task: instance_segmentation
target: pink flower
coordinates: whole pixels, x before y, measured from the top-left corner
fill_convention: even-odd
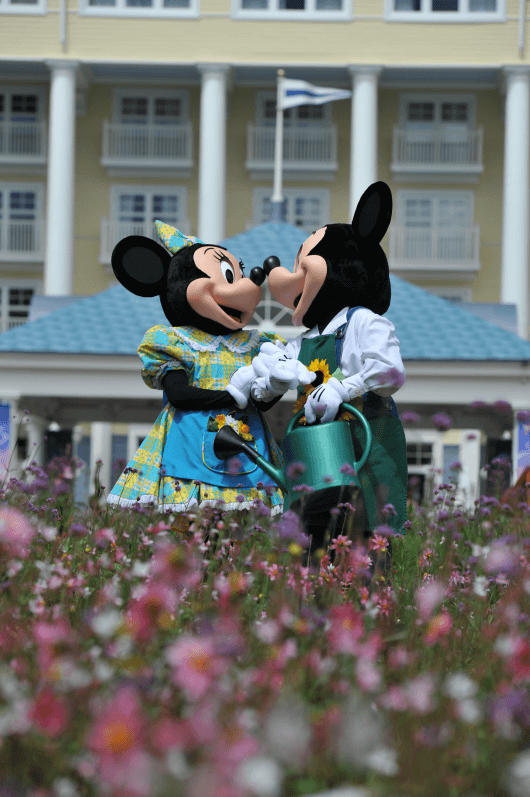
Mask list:
[[[27,558],[29,554],[29,545],[32,541],[35,535],[35,530],[24,515],[16,509],[11,507],[4,507],[0,509],[0,548],[5,547],[7,550],[8,556],[13,557]]]
[[[435,687],[434,677],[429,672],[418,676],[410,680],[405,686],[409,708],[415,713],[420,714],[424,714],[433,710],[434,706],[433,694]]]
[[[449,633],[452,627],[453,623],[451,615],[446,611],[442,611],[441,613],[432,618],[428,625],[426,633],[423,638],[423,641],[430,646]]]
[[[348,548],[352,546],[352,541],[348,539],[348,537],[344,535],[338,535],[334,540],[331,546],[331,549],[340,552],[347,552]]]
[[[375,691],[380,687],[382,680],[381,671],[375,666],[374,662],[364,658],[357,659],[356,668],[356,681],[360,689],[364,691],[371,692]]]
[[[415,425],[419,424],[420,420],[420,416],[416,413],[411,411],[406,411],[402,413],[400,417],[403,424],[408,424]]]
[[[384,552],[388,549],[389,543],[388,539],[379,534],[375,534],[369,541],[368,546],[370,550],[380,552]]]
[[[328,638],[332,653],[345,653],[353,655],[357,654],[359,650],[359,645],[357,641],[364,633],[364,625],[363,614],[357,611],[350,605],[345,604],[331,608],[329,615],[330,627],[328,631]]]
[[[419,587],[416,592],[416,597],[419,617],[424,622],[428,620],[434,610],[444,598],[445,594],[445,588],[439,581],[433,581]]]
[[[142,716],[140,704],[136,690],[132,687],[127,686],[121,688],[96,720],[89,733],[86,743],[89,748],[102,756],[108,756],[119,757],[128,755],[131,751],[140,748],[143,737],[145,721]]]
[[[159,627],[167,627],[171,614],[175,609],[177,602],[177,594],[164,584],[154,583],[148,585],[141,596],[136,600],[132,602],[126,617],[127,623],[132,633],[137,640],[150,640]]]
[[[530,644],[519,636],[514,642],[515,652],[508,661],[506,665],[508,671],[513,674],[515,682],[530,680]]]
[[[162,717],[156,724],[151,733],[151,737],[155,748],[164,752],[171,749],[176,748],[186,749],[189,742],[190,735],[185,721],[181,720],[176,720],[170,717]]]
[[[166,652],[167,661],[174,667],[173,681],[187,693],[188,699],[195,700],[199,699],[203,696],[210,686],[226,669],[226,663],[220,658],[215,656],[214,642],[210,639],[199,639],[185,633]]]
[[[403,711],[407,710],[409,703],[406,692],[400,687],[396,685],[389,686],[388,692],[381,697],[379,701],[383,707],[396,711]]]
[[[30,712],[30,718],[41,732],[46,735],[53,738],[60,735],[66,729],[68,722],[68,710],[67,705],[63,698],[56,695],[51,689],[45,688],[36,697]]]

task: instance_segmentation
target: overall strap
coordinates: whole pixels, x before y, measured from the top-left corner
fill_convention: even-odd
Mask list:
[[[349,308],[347,313],[346,322],[337,329],[335,333],[335,353],[336,367],[340,369],[344,336],[351,317],[354,312],[359,309],[365,309],[361,306],[355,306],[357,307]]]

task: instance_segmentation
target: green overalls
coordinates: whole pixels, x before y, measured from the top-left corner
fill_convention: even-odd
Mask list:
[[[367,537],[379,525],[387,524],[397,532],[403,534],[403,524],[407,518],[406,496],[407,492],[407,464],[405,435],[393,400],[369,391],[363,395],[363,406],[359,407],[369,423],[373,437],[371,451],[365,466],[359,473],[365,503],[367,527],[363,531]],[[317,371],[317,380],[305,388],[298,387],[297,409],[304,404],[309,392],[332,376],[341,379],[340,366],[342,343],[347,325],[353,312],[359,308],[351,308],[348,313],[347,322],[333,333],[303,340],[298,359],[307,367]],[[321,526],[333,505],[332,492],[340,488],[330,488],[311,495],[304,514],[309,526]],[[365,432],[360,423],[353,420],[344,421],[349,423],[357,459],[361,456],[366,440]],[[386,504],[392,504],[396,514],[384,516],[383,510]],[[348,497],[342,496],[339,501],[347,501]],[[358,399],[350,402],[358,405]]]

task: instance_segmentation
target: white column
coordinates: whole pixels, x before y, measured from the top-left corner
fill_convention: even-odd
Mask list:
[[[200,129],[198,201],[198,237],[205,242],[215,244],[224,239],[226,226],[226,107],[227,79],[230,66],[225,64],[200,64],[196,66],[201,74]]]
[[[518,334],[527,340],[529,336],[529,304],[530,300],[529,263],[529,228],[528,224],[529,202],[529,149],[530,85],[529,80],[530,70],[528,66],[509,66],[505,68],[506,80],[503,192],[502,241],[501,270],[501,302],[516,304],[518,316]]]
[[[95,487],[94,481],[96,470],[96,464],[100,459],[102,463],[99,474],[99,483],[105,487],[103,494],[107,496],[111,489],[111,474],[112,470],[111,453],[111,445],[112,439],[111,424],[107,422],[93,422],[91,426],[90,451],[90,493],[93,494]]]
[[[379,66],[363,66],[349,65],[348,69],[352,76],[351,131],[350,172],[350,200],[349,221],[353,218],[354,211],[361,196],[368,186],[377,180],[378,142],[377,122],[378,106],[378,77],[383,68]]]
[[[34,461],[41,467],[45,464],[45,447],[44,434],[47,421],[43,418],[32,414],[28,417],[27,426],[28,456],[29,462]]]
[[[78,63],[70,61],[48,61],[47,64],[51,71],[50,105],[49,116],[49,141],[46,222],[46,254],[44,284],[44,295],[71,295],[73,291],[74,247],[75,156],[76,71]]]

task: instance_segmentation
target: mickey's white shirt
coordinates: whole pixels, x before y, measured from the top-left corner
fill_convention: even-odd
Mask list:
[[[381,396],[389,396],[396,392],[405,380],[405,371],[394,326],[388,319],[365,308],[360,308],[353,313],[348,324],[343,341],[340,369],[346,378],[341,383],[348,391],[350,400],[371,390]],[[328,324],[320,334],[317,326],[288,342],[285,347],[286,357],[298,359],[303,340],[335,333],[338,328],[346,323],[348,308],[344,308]],[[330,372],[336,370],[330,365]]]

